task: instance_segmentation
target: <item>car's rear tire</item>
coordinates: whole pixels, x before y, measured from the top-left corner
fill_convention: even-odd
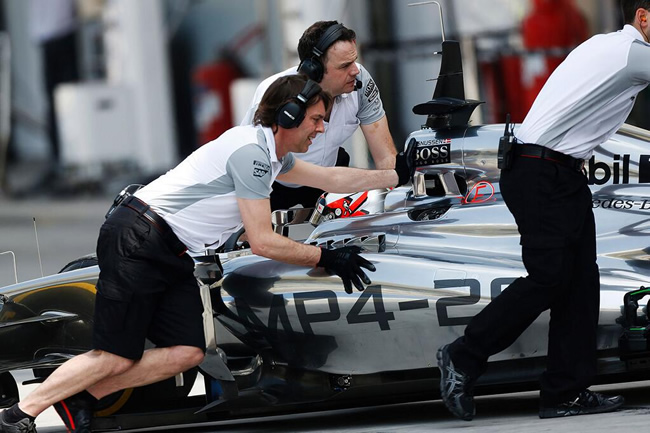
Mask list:
[[[19,401],[19,394],[17,385],[15,380],[12,375],[8,372],[0,373],[0,408],[6,408],[11,406]]]
[[[129,388],[110,395],[100,400],[99,407],[96,413],[97,416],[110,416],[117,412],[138,412],[150,410],[157,408],[170,407],[177,406],[173,403],[188,396],[195,382],[199,369],[195,367],[183,373],[184,377],[184,381],[183,386],[177,387],[175,381],[175,376],[159,382],[142,387],[134,388]]]
[[[59,272],[60,273],[89,267],[94,266],[98,264],[97,257],[95,253],[80,257],[70,262],[63,267]]]

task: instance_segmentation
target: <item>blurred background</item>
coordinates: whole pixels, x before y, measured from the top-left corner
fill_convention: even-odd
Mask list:
[[[440,62],[439,52],[443,36],[437,5],[408,6],[412,0],[0,0],[0,201],[25,197],[116,194],[128,182],[145,182],[165,172],[198,147],[240,122],[258,82],[267,76],[297,64],[297,42],[304,29],[317,20],[338,20],[357,32],[360,60],[378,83],[396,145],[401,148],[408,134],[427,120],[411,112],[413,106],[431,99]],[[507,112],[519,123],[550,73],[571,49],[595,33],[615,31],[623,26],[617,0],[440,0],[444,15],[444,37],[461,41],[467,98],[485,100],[473,117],[474,124],[503,122]],[[649,98],[642,93],[628,122],[648,128]],[[359,144],[362,134],[349,142],[353,166],[369,166],[367,153]]]
[[[301,33],[317,20],[338,20],[357,32],[360,60],[378,83],[396,145],[401,149],[408,134],[427,120],[412,113],[413,106],[431,99],[440,65],[440,51],[443,34],[436,5],[409,6],[409,0],[0,0],[0,286],[58,272],[68,262],[94,251],[97,234],[114,196],[128,183],[145,183],[171,168],[191,152],[240,121],[259,80],[298,63],[296,48]],[[472,124],[503,122],[508,111],[515,122],[521,122],[544,81],[572,48],[595,33],[616,31],[623,26],[617,0],[442,0],[445,38],[461,41],[467,98],[486,101],[473,113]],[[346,145],[354,166],[370,166],[362,134],[356,134]],[[648,129],[650,102],[646,92],[640,94],[628,122]]]

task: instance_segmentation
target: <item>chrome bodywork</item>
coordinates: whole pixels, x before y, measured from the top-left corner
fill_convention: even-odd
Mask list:
[[[248,410],[284,410],[357,401],[362,396],[365,402],[400,401],[436,398],[437,390],[436,348],[460,336],[469,320],[514,279],[524,276],[517,228],[499,193],[496,148],[503,124],[442,131],[424,129],[410,135],[420,143],[442,143],[450,148],[448,162],[420,167],[414,185],[394,189],[385,195],[384,213],[325,221],[312,230],[305,243],[327,247],[359,244],[378,270],[369,274],[373,282],[365,291],[346,294],[339,278],[319,269],[289,265],[255,256],[245,249],[219,254],[223,265],[223,279],[209,256],[196,258],[197,273],[209,287],[216,341],[235,380],[224,387],[214,387],[222,378],[207,378],[206,385],[209,416],[234,416]],[[627,126],[596,151],[585,172],[591,178],[598,237],[598,259],[601,275],[601,309],[598,338],[599,381],[647,379],[650,375],[647,363],[639,365],[619,360],[618,340],[623,328],[617,324],[624,293],[650,283],[650,264],[647,251],[650,226],[650,158],[648,133]],[[23,368],[50,368],[90,347],[94,290],[99,268],[94,266],[0,288],[0,343],[4,349],[0,358],[0,373]],[[477,393],[533,388],[545,362],[549,315],[543,314],[513,345],[490,359],[490,368],[477,384]],[[275,213],[276,231],[310,218],[308,212]],[[99,419],[100,428],[115,428],[115,417]]]
[[[144,426],[119,415],[160,409],[160,398],[173,401],[173,407],[190,406],[184,422],[279,411],[429,399],[439,396],[435,354],[438,347],[462,335],[466,323],[512,281],[526,274],[521,262],[518,230],[498,190],[497,147],[505,125],[467,126],[467,120],[480,101],[465,101],[458,43],[444,41],[441,71],[433,100],[415,107],[415,113],[428,115],[427,126],[406,138],[418,141],[418,169],[412,185],[393,189],[384,196],[383,212],[358,217],[327,220],[310,230],[304,242],[326,248],[357,244],[377,268],[366,291],[347,294],[339,278],[320,269],[290,265],[254,256],[234,239],[225,251],[195,258],[197,276],[202,282],[210,341],[204,369],[206,396],[197,402],[176,388],[191,387],[193,380],[171,381],[172,389],[157,388],[131,406],[114,405],[95,419],[97,429]],[[621,360],[617,342],[623,330],[617,322],[625,293],[650,283],[649,239],[650,233],[650,133],[627,125],[597,149],[584,168],[593,193],[601,283],[598,340],[598,381],[643,380],[650,376],[650,352],[637,362]],[[21,368],[48,369],[89,348],[98,266],[89,267],[0,288],[0,391],[11,389],[7,372]],[[535,388],[545,362],[549,314],[542,314],[510,347],[491,358],[487,372],[477,383],[477,394]],[[275,232],[287,234],[292,226],[309,219],[309,212],[294,210],[274,213]],[[148,417],[145,425],[162,423],[162,416]],[[224,266],[221,273],[216,256]]]
[[[330,247],[374,241],[382,247],[363,255],[374,263],[378,270],[370,275],[373,283],[365,292],[346,295],[338,279],[319,271],[292,266],[255,257],[227,262],[222,292],[225,305],[233,316],[218,319],[249,346],[264,349],[273,363],[321,371],[336,375],[370,375],[388,371],[427,370],[435,377],[435,349],[461,335],[467,322],[513,280],[526,274],[521,262],[518,230],[499,193],[496,147],[504,125],[492,125],[449,131],[421,130],[410,135],[420,143],[436,142],[450,145],[450,162],[420,168],[429,194],[414,194],[414,188],[401,187],[387,194],[384,214],[328,221],[318,226],[305,242]],[[598,255],[601,277],[601,307],[598,344],[601,374],[628,373],[630,367],[618,359],[617,347],[622,328],[617,323],[624,293],[649,283],[648,236],[650,209],[650,184],[640,183],[645,168],[642,153],[648,146],[647,133],[625,126],[615,137],[597,149],[585,172],[596,182],[592,186],[597,227]],[[545,362],[549,315],[543,314],[512,346],[490,359],[492,367],[478,385],[535,381]],[[509,361],[519,366],[519,370],[504,367]],[[309,349],[295,351],[311,339]]]

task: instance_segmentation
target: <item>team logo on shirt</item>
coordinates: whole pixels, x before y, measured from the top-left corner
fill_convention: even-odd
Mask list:
[[[254,160],[253,163],[253,175],[256,177],[262,177],[266,175],[270,170],[270,165],[267,164],[256,160]]]
[[[370,79],[367,84],[364,93],[365,97],[368,98],[368,102],[372,102],[377,98],[379,94],[379,90],[374,81],[374,80]]]

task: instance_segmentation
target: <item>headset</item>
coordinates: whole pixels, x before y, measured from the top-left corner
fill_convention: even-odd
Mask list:
[[[298,71],[305,74],[311,79],[319,83],[323,79],[324,71],[324,66],[322,62],[321,57],[332,44],[340,37],[341,37],[345,28],[341,23],[330,25],[319,39],[317,44],[312,50],[312,57],[306,59],[301,62],[298,68]]]
[[[307,107],[306,103],[316,95],[321,92],[321,87],[314,81],[310,79],[305,84],[305,85],[299,94],[291,100],[280,107],[276,113],[276,122],[278,126],[288,129],[298,127],[304,119]]]

